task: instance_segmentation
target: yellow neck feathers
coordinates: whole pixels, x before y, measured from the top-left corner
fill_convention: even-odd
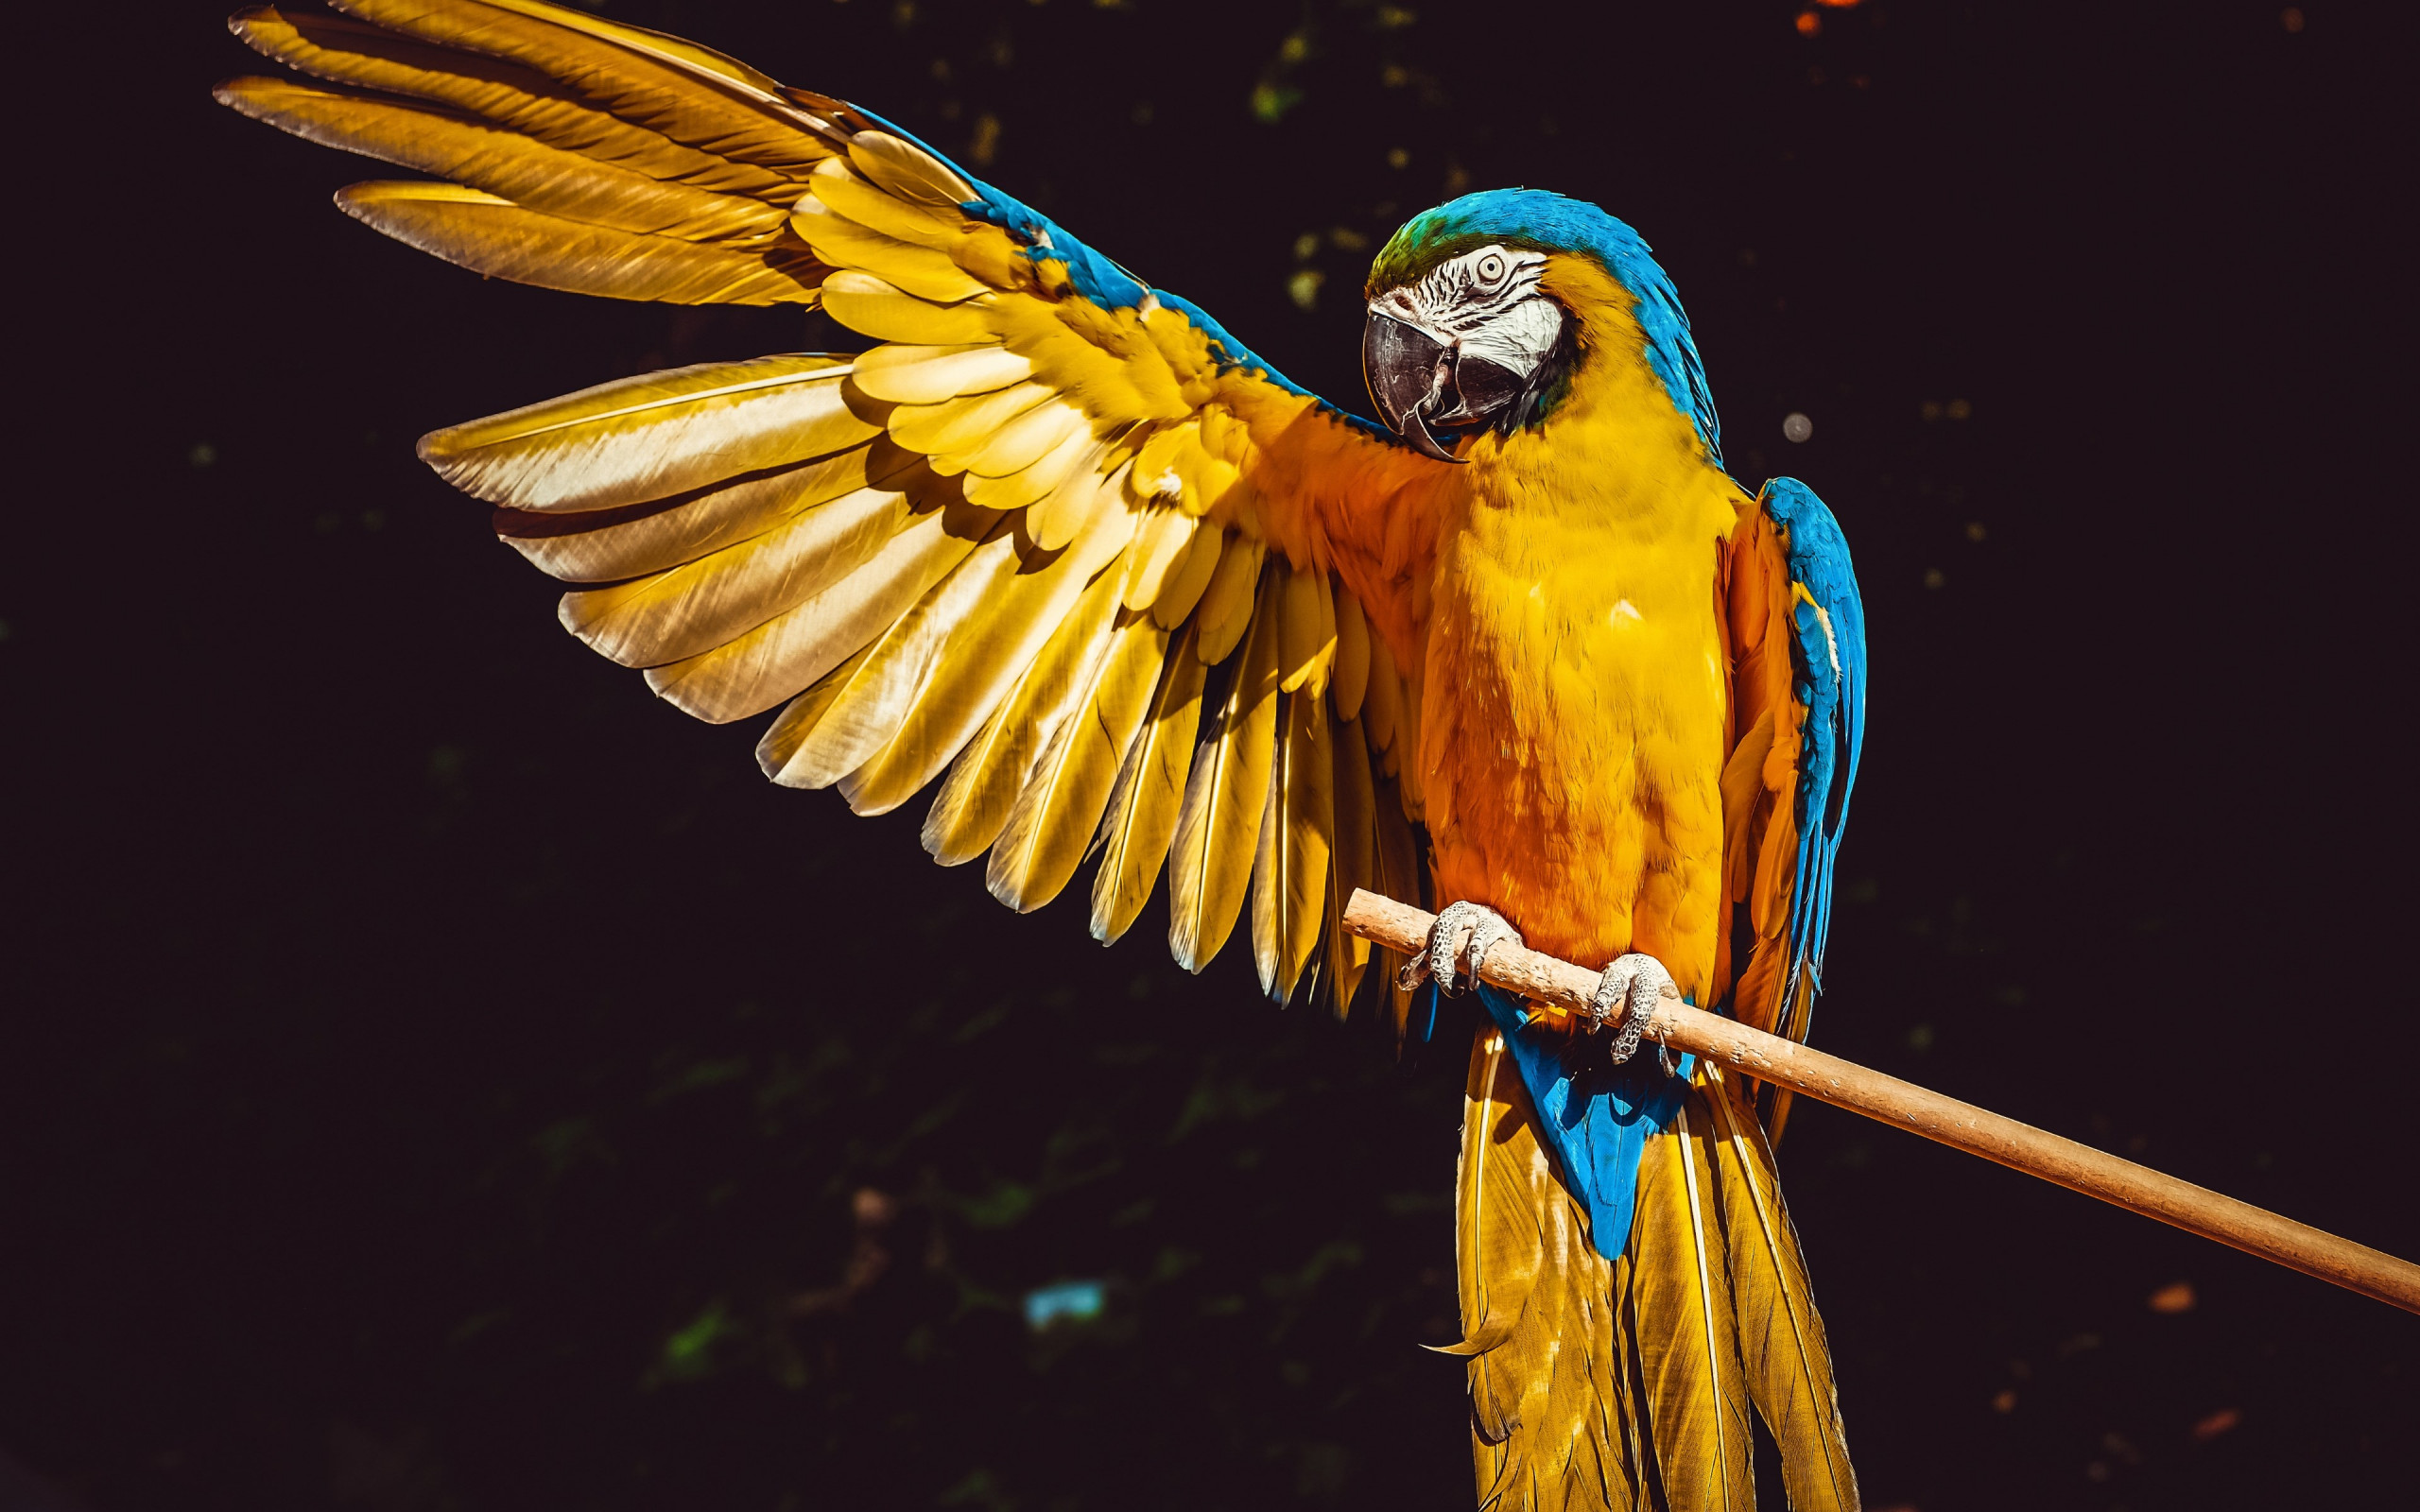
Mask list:
[[[1612,523],[1660,531],[1684,523],[1719,535],[1729,531],[1737,487],[1708,459],[1689,418],[1681,412],[1646,361],[1646,338],[1633,313],[1634,299],[1606,270],[1585,255],[1559,254],[1549,259],[1540,285],[1576,320],[1578,353],[1567,390],[1545,421],[1504,437],[1485,433],[1468,451],[1474,502],[1507,507],[1583,507]]]

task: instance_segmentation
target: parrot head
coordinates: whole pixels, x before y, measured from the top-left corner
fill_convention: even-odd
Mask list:
[[[1454,438],[1486,429],[1506,435],[1547,419],[1589,352],[1589,312],[1571,308],[1563,290],[1576,283],[1552,276],[1558,259],[1585,258],[1611,277],[1633,307],[1621,314],[1643,335],[1644,356],[1673,401],[1693,421],[1708,452],[1719,456],[1719,440],[1701,365],[1672,285],[1634,229],[1594,206],[1544,191],[1514,189],[1471,194],[1415,216],[1393,235],[1375,258],[1368,283],[1363,354],[1365,381],[1382,421],[1419,451],[1443,461],[1461,461],[1449,448]]]

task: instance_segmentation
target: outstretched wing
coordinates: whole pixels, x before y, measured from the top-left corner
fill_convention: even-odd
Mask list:
[[[1419,593],[1434,551],[1430,499],[1448,471],[1286,382],[1190,303],[1145,287],[1053,224],[856,107],[794,90],[692,44],[530,0],[345,0],[353,20],[245,11],[232,25],[255,48],[335,87],[249,77],[221,86],[222,100],[298,134],[441,176],[449,181],[354,185],[338,202],[379,230],[484,273],[580,292],[683,302],[813,302],[877,344],[859,355],[789,354],[648,374],[431,434],[420,454],[450,482],[495,507],[498,533],[572,590],[561,605],[566,627],[694,715],[720,723],[780,708],[757,752],[776,782],[839,789],[859,813],[886,812],[942,777],[923,842],[945,865],[988,854],[990,890],[1022,911],[1057,896],[1094,851],[1093,932],[1117,938],[1167,870],[1176,959],[1200,971],[1251,903],[1251,940],[1265,988],[1283,1001],[1308,977],[1343,1011],[1370,958],[1336,921],[1354,886],[1416,897],[1417,769]]]
[[[1722,779],[1729,898],[1744,904],[1754,941],[1735,995],[1734,1011],[1740,1021],[1804,1042],[1809,1029],[1830,917],[1835,865],[1861,747],[1865,709],[1866,654],[1863,615],[1846,541],[1835,517],[1813,492],[1793,479],[1772,480],[1735,530],[1726,558],[1727,620],[1732,647],[1736,742]]]

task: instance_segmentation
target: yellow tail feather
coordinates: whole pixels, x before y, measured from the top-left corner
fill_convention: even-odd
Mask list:
[[[1617,1379],[1631,1366],[1616,1301],[1623,1290],[1616,1272],[1589,1244],[1583,1213],[1564,1190],[1538,1135],[1531,1103],[1497,1029],[1483,1029],[1473,1048],[1456,1205],[1464,1340],[1443,1350],[1468,1357],[1474,1461],[1481,1507],[1510,1509],[1645,1508],[1640,1450],[1646,1436],[1636,1418],[1637,1396]]]
[[[1752,1413],[1766,1421],[1783,1452],[1785,1490],[1797,1512],[1854,1512],[1859,1503],[1837,1408],[1827,1349],[1761,1127],[1718,1072],[1702,1069],[1670,1130],[1649,1139],[1642,1160],[1633,1231],[1612,1263],[1589,1242],[1584,1211],[1563,1187],[1501,1033],[1489,1026],[1475,1043],[1466,1094],[1457,1220],[1464,1340],[1442,1351],[1468,1357],[1475,1469],[1483,1508],[1670,1508],[1677,1512],[1753,1512]]]
[[[1728,1251],[1740,1346],[1751,1395],[1778,1445],[1789,1504],[1799,1512],[1852,1512],[1860,1503],[1844,1439],[1828,1349],[1794,1228],[1781,1202],[1772,1149],[1756,1121],[1731,1087],[1718,1083],[1706,1089],[1714,1121],[1713,1161]]]
[[[1713,1206],[1703,1131],[1708,1116],[1701,1088],[1685,1103],[1670,1132],[1649,1138],[1640,1164],[1626,1317],[1634,1331],[1659,1478],[1670,1506],[1740,1512],[1754,1508],[1749,1407],[1720,1226]]]

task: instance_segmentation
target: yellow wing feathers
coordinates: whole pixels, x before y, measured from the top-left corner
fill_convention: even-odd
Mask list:
[[[695,716],[725,722],[780,708],[757,752],[774,782],[839,790],[860,813],[886,812],[942,778],[922,838],[944,865],[988,855],[991,890],[1022,910],[1056,897],[1098,850],[1092,925],[1107,940],[1128,929],[1166,867],[1177,959],[1198,971],[1243,920],[1267,989],[1291,997],[1322,958],[1322,989],[1341,1010],[1371,959],[1335,922],[1353,885],[1417,893],[1401,745],[1416,738],[1413,589],[1428,537],[1401,519],[1429,464],[1349,426],[1309,398],[1227,360],[1199,323],[1150,297],[1114,310],[1077,294],[1064,262],[963,208],[979,194],[949,165],[842,103],[792,90],[691,43],[526,0],[347,0],[334,19],[247,10],[232,26],[253,47],[310,78],[235,78],[219,97],[286,130],[444,180],[358,184],[339,198],[351,215],[478,272],[579,292],[673,301],[816,304],[874,345],[858,355],[779,355],[644,375],[431,434],[421,455],[452,484],[495,507],[498,533],[542,569],[565,581],[564,626]]]
[[[575,292],[674,302],[809,303],[825,271],[787,222],[801,184],[813,165],[846,148],[847,123],[706,50],[550,6],[353,0],[350,16],[287,15],[268,7],[237,13],[230,27],[257,51],[321,82],[251,77],[229,80],[216,94],[228,105],[309,139],[441,177],[450,183],[372,181],[340,192],[346,213],[422,249],[489,275]]]

